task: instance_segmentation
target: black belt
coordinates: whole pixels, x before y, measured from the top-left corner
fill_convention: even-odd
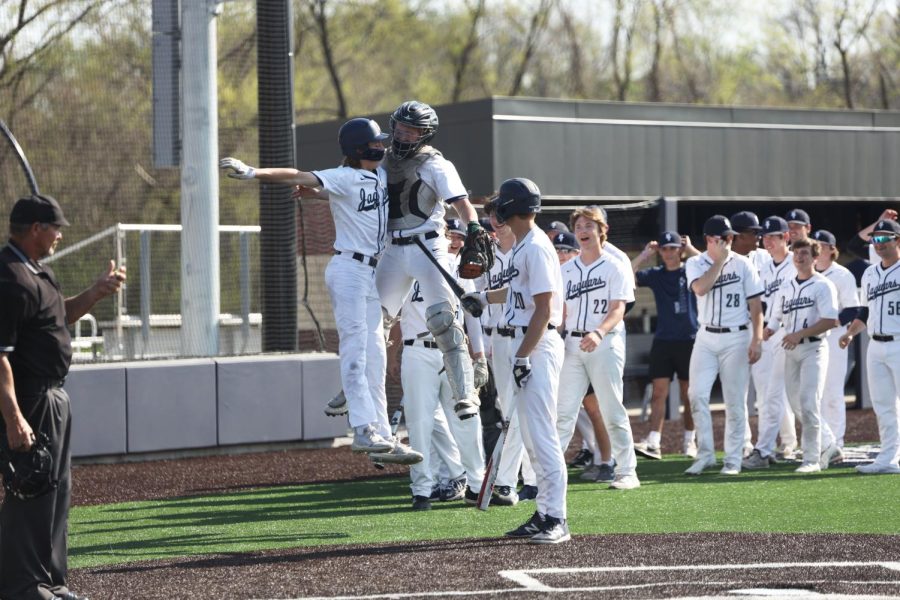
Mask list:
[[[890,342],[895,340],[895,336],[891,335],[872,335],[871,338],[872,340],[880,342]]]
[[[528,329],[528,326],[522,326],[520,327],[512,327],[511,330],[520,329],[522,330],[523,334],[527,333]],[[556,326],[552,324],[548,324],[547,329],[548,330],[555,330]]]
[[[591,333],[593,332],[579,331],[570,331],[566,333],[569,336],[581,338],[585,337]]]
[[[17,394],[39,394],[51,389],[55,389],[62,388],[65,383],[65,378],[58,379],[56,378],[14,378],[15,388]]]
[[[492,327],[482,327],[483,332],[484,334],[489,336],[492,335],[493,329]]]
[[[730,328],[726,327],[724,328],[720,328],[705,326],[705,330],[711,333],[728,333],[747,330],[748,326],[746,324],[735,328]]]
[[[500,336],[507,337],[513,337],[515,332],[514,333],[514,328],[506,327],[496,327],[496,331]]]
[[[806,338],[802,338],[799,342],[799,344],[803,344],[807,341],[812,342],[816,342],[821,341],[822,338],[815,336],[811,336]]]
[[[351,253],[347,252],[335,251],[334,253],[337,255],[348,255],[353,259],[365,265],[375,268],[378,262],[378,259],[371,257],[365,255],[357,252]]]
[[[438,346],[436,342],[428,340],[408,339],[403,341],[404,346],[414,346],[417,342],[426,348],[433,349],[438,349]]]
[[[393,237],[390,242],[395,245],[409,245],[414,244],[416,239],[419,235],[414,236],[404,237]],[[420,235],[426,240],[437,238],[439,233],[433,230]]]

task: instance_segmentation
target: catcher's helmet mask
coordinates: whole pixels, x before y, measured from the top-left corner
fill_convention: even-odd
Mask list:
[[[385,152],[385,148],[372,148],[368,145],[372,142],[384,142],[389,138],[388,134],[382,132],[376,121],[366,118],[354,118],[343,124],[339,131],[339,142],[343,155],[349,158],[361,160],[378,161],[383,159]]]
[[[3,475],[3,484],[6,494],[22,500],[28,500],[42,496],[58,486],[58,481],[52,479],[53,463],[53,458],[50,452],[50,441],[47,435],[42,432],[37,434],[31,450],[24,452],[18,452],[9,449],[8,441],[4,432],[0,441],[0,471]]]
[[[427,104],[416,101],[405,101],[391,114],[390,121],[391,143],[394,156],[403,159],[415,154],[420,148],[433,138],[439,125],[439,119],[434,109]],[[398,123],[420,130],[420,135],[413,141],[400,141],[395,133]]]
[[[514,215],[534,214],[541,211],[541,197],[540,190],[534,182],[525,178],[513,178],[505,181],[501,184],[496,198],[493,202],[496,217],[500,222],[504,222]]]

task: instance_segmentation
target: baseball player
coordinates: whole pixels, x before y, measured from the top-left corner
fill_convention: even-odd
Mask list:
[[[812,230],[810,217],[808,213],[802,209],[796,208],[789,211],[784,218],[788,224],[789,231],[788,232],[790,245],[797,241],[809,239],[809,236]]]
[[[785,281],[772,301],[774,306],[764,332],[764,338],[768,339],[781,326],[785,331],[780,344],[784,349],[784,372],[787,395],[795,413],[801,416],[803,442],[803,462],[795,471],[799,473],[813,473],[829,466],[831,452],[822,452],[822,448],[834,448],[830,429],[822,424],[820,407],[825,380],[829,346],[823,340],[837,323],[838,309],[836,288],[826,277],[814,271],[814,264],[821,248],[815,240],[798,239],[792,244],[793,262],[797,273],[795,277]]]
[[[898,212],[893,209],[885,209],[876,221],[860,231],[856,235],[852,237],[848,244],[848,250],[858,256],[863,258],[868,257],[869,263],[874,264],[878,263],[881,259],[878,255],[874,246],[871,242],[871,235],[875,226],[886,220],[898,221]]]
[[[816,260],[815,270],[828,279],[837,289],[839,317],[840,324],[837,331],[827,337],[828,349],[828,359],[825,386],[822,399],[822,417],[834,435],[836,448],[834,461],[843,460],[841,449],[844,445],[844,435],[846,427],[846,406],[844,392],[848,367],[848,352],[839,345],[840,336],[846,332],[846,327],[859,313],[859,299],[855,277],[848,269],[835,261],[839,255],[835,236],[827,230],[816,230],[811,237],[820,243],[821,250]]]
[[[688,394],[689,380],[689,364],[698,326],[696,298],[687,286],[686,272],[681,257],[683,251],[688,257],[700,254],[690,243],[689,238],[680,236],[676,231],[666,231],[659,236],[658,240],[649,242],[639,256],[632,261],[632,266],[638,286],[650,287],[654,295],[658,316],[657,328],[654,336],[650,354],[650,376],[652,385],[650,430],[646,439],[634,446],[637,453],[651,459],[661,459],[661,435],[664,421],[665,405],[672,377],[677,374],[681,400],[684,407],[684,425],[683,448],[684,454],[692,458],[696,457],[696,441]],[[659,254],[664,264],[653,268],[638,270],[652,256]]]
[[[787,402],[784,367],[783,329],[775,329],[773,334],[763,341],[761,359],[751,368],[756,391],[758,418],[756,445],[750,455],[743,460],[742,467],[748,469],[758,469],[767,468],[775,462],[776,440],[783,421]],[[779,291],[784,284],[796,277],[796,269],[793,263],[793,257],[787,246],[789,228],[785,220],[777,216],[770,216],[764,220],[761,232],[764,246],[769,255],[769,260],[763,263],[760,273],[763,288],[764,326],[768,326],[776,307],[776,299]]]
[[[505,319],[505,304],[488,304],[483,313],[490,316],[483,330],[491,339],[493,369],[501,412],[510,419],[492,498],[491,504],[514,505],[521,500],[533,500],[537,493],[537,479],[529,458],[524,448],[520,426],[520,413],[512,409],[512,397],[515,386],[512,370],[514,351],[512,330]],[[485,204],[485,210],[497,235],[498,244],[495,248],[495,262],[488,275],[486,291],[506,289],[513,274],[512,263],[512,249],[516,241],[515,235],[507,224],[499,221],[494,213],[494,202]],[[523,487],[517,494],[516,487],[521,468]]]
[[[763,289],[756,271],[748,259],[731,251],[731,245],[735,232],[726,216],[716,215],[706,221],[703,228],[707,249],[703,254],[688,259],[685,268],[689,287],[697,296],[699,329],[691,356],[689,372],[689,395],[698,441],[698,459],[684,472],[689,475],[699,475],[706,469],[716,465],[711,417],[709,404],[712,388],[717,376],[721,379],[726,412],[723,475],[736,475],[740,473],[746,421],[746,395],[750,377],[750,365],[758,361],[761,353],[762,323],[761,297]]]
[[[550,240],[534,223],[535,214],[540,211],[540,191],[532,181],[521,177],[502,182],[495,204],[495,216],[508,225],[516,237],[511,264],[512,274],[507,290],[491,290],[471,295],[484,304],[506,302],[506,320],[513,333],[514,358],[512,371],[515,388],[513,402],[520,417],[520,424],[525,445],[538,476],[537,510],[527,522],[505,535],[520,538],[528,537],[532,543],[553,544],[570,540],[566,510],[567,470],[556,426],[556,404],[563,353],[563,342],[557,329],[562,323],[562,283],[558,259]]]
[[[602,250],[606,229],[603,214],[596,206],[575,210],[570,219],[582,253],[562,267],[565,308],[565,356],[560,377],[566,384],[559,393],[557,427],[562,448],[566,448],[573,434],[578,411],[589,385],[593,387],[608,431],[615,463],[615,477],[610,487],[614,489],[633,489],[641,486],[636,473],[636,458],[629,418],[623,404],[623,376],[625,357],[625,346],[620,334],[624,327],[623,319],[626,303],[634,301],[634,290],[626,267],[620,260],[604,255]]]
[[[244,180],[250,179],[301,186],[307,197],[313,196],[328,200],[335,223],[334,255],[325,271],[325,278],[330,294],[338,332],[342,387],[348,402],[350,424],[354,431],[352,451],[369,453],[380,462],[411,464],[422,460],[422,456],[394,439],[390,431],[385,391],[386,355],[380,302],[375,285],[375,269],[385,248],[385,232],[388,215],[386,174],[379,164],[385,154],[383,142],[388,138],[373,120],[357,117],[346,122],[339,130],[339,142],[344,158],[343,166],[320,171],[306,172],[290,168],[253,168],[234,158],[223,158],[219,168],[229,170],[228,177]]]
[[[864,307],[840,340],[841,347],[846,348],[855,336],[868,326],[870,339],[866,357],[868,383],[874,410],[878,421],[881,450],[873,463],[857,466],[856,471],[865,474],[877,474],[881,473],[900,474],[900,440],[897,435],[900,424],[898,416],[898,398],[900,394],[900,224],[893,220],[885,219],[875,224],[871,232],[870,239],[880,260],[865,271],[862,284]]]
[[[454,411],[461,420],[471,418],[479,414],[479,403],[474,383],[474,372],[461,325],[455,317],[457,301],[449,286],[424,253],[431,252],[440,262],[444,262],[448,249],[448,241],[444,235],[444,202],[453,205],[462,220],[467,223],[467,244],[490,246],[489,236],[480,225],[476,214],[454,165],[427,143],[435,136],[439,122],[436,112],[429,105],[416,101],[401,103],[390,118],[391,144],[384,162],[389,193],[387,229],[390,242],[376,272],[377,286],[384,309],[390,318],[397,314],[414,281],[419,281],[426,308],[426,324],[441,352],[455,402]]]

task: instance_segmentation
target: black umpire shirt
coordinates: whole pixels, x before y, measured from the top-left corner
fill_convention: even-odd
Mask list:
[[[72,355],[71,340],[66,321],[64,298],[52,270],[28,258],[10,241],[0,252],[0,352],[8,353],[8,359],[12,367],[14,379],[64,379],[68,372]]]

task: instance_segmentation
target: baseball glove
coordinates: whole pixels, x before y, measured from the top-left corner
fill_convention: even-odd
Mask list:
[[[468,223],[468,233],[463,247],[460,253],[459,276],[465,279],[475,279],[490,270],[494,263],[493,241],[487,231],[476,221]]]
[[[17,452],[9,449],[5,436],[0,445],[0,471],[3,475],[3,484],[7,494],[22,500],[27,500],[40,497],[58,486],[57,482],[52,480],[53,460],[50,450],[50,441],[46,434],[42,432],[37,435],[31,449],[27,452]]]

